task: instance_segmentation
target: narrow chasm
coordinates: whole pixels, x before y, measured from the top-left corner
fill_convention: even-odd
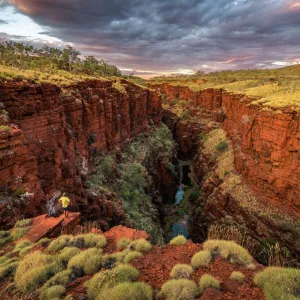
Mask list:
[[[163,229],[163,221],[169,213],[168,208],[172,203],[179,181],[178,165],[176,145],[173,139],[172,134],[166,125],[162,124],[158,127],[153,127],[149,132],[141,134],[122,149],[107,154],[103,153],[94,158],[95,164],[93,170],[89,176],[88,181],[88,195],[101,196],[111,193],[115,195],[115,199],[120,199],[125,216],[124,220],[118,223],[140,230],[144,230],[150,234],[151,242],[158,245],[165,244],[165,233]]]

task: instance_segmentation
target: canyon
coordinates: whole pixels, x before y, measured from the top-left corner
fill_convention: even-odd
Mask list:
[[[118,83],[108,80],[91,80],[72,85],[65,88],[61,88],[54,84],[37,84],[31,81],[14,80],[0,83],[0,93],[1,103],[9,117],[9,121],[3,122],[0,132],[0,184],[3,198],[0,208],[0,226],[8,228],[18,219],[25,217],[32,217],[44,212],[46,202],[52,198],[55,193],[66,192],[72,197],[74,206],[85,216],[96,214],[103,221],[104,226],[108,227],[107,221],[112,225],[121,223],[125,218],[121,202],[116,194],[104,194],[102,198],[85,194],[86,180],[93,157],[102,152],[108,152],[127,143],[140,133],[149,131],[149,124],[156,125],[160,123],[161,117],[161,104],[159,95],[147,89],[139,87],[126,81],[119,83],[122,89],[118,89]]]
[[[104,231],[115,225],[125,224],[126,218],[119,195],[115,192],[105,191],[100,195],[88,192],[88,178],[95,168],[95,158],[112,153],[121,154],[123,148],[141,134],[150,132],[152,127],[158,127],[162,120],[172,132],[178,148],[172,159],[175,166],[178,158],[191,161],[191,176],[200,189],[198,200],[190,204],[190,233],[194,242],[202,242],[207,236],[208,228],[215,223],[236,225],[244,229],[248,238],[255,241],[275,239],[296,257],[300,254],[299,222],[300,206],[300,188],[298,183],[300,176],[300,115],[289,108],[280,112],[264,109],[251,103],[251,99],[217,89],[211,89],[195,92],[186,87],[167,84],[153,85],[149,88],[141,87],[122,79],[110,80],[90,80],[61,88],[57,85],[18,80],[0,82],[1,107],[8,113],[9,121],[2,122],[0,132],[0,186],[3,200],[0,204],[0,227],[9,228],[17,219],[36,216],[44,212],[47,201],[64,191],[71,195],[73,208],[81,213],[84,220],[98,221]],[[152,173],[153,186],[162,196],[163,201],[156,201],[161,221],[165,215],[163,206],[172,203],[178,182],[178,178],[170,176],[165,159],[160,159]],[[218,169],[219,158],[203,150],[207,137],[213,130],[222,130],[222,139],[228,143],[234,168],[219,176]],[[187,101],[184,105],[191,118],[185,118],[173,110],[173,101]]]

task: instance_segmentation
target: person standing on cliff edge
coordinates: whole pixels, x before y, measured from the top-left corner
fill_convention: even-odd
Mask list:
[[[66,216],[68,219],[69,205],[71,201],[67,196],[66,193],[63,193],[61,198],[59,199],[59,203],[61,204],[64,211],[65,218]]]

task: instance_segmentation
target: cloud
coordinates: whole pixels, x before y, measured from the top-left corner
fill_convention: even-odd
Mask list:
[[[193,70],[204,69],[208,70],[264,67],[274,67],[273,62],[284,61],[286,56],[291,59],[299,57],[299,50],[300,42],[299,38],[300,22],[298,3],[284,0],[218,0],[214,1],[208,0],[154,0],[150,1],[130,0],[26,0],[5,0],[5,5],[14,7],[17,12],[30,17],[34,22],[47,29],[42,35],[54,37],[65,42],[71,43],[85,55],[94,55],[99,58],[103,58],[123,69],[140,70],[150,70],[154,72],[175,72],[179,70]]]

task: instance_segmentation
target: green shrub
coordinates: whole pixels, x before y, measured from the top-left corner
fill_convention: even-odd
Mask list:
[[[10,241],[11,241],[11,239],[10,232],[8,231],[0,231],[0,246],[1,246]]]
[[[139,257],[143,256],[141,252],[135,251],[131,251],[133,252],[130,252],[125,256],[123,261],[127,264],[127,263],[136,258]]]
[[[180,114],[180,118],[184,120],[186,120],[190,118],[190,114],[189,111],[184,111]]]
[[[90,299],[95,299],[99,295],[102,290],[113,287],[119,283],[125,282],[136,281],[139,275],[139,271],[132,267],[128,265],[119,265],[119,266],[111,270],[102,271],[96,274],[89,280],[84,284],[87,288],[87,294]]]
[[[5,238],[10,236],[10,232],[8,231],[0,231],[0,238]]]
[[[0,125],[0,130],[2,130],[9,131],[9,127],[5,125]]]
[[[197,200],[199,196],[199,190],[192,190],[189,195],[189,200],[190,202],[194,202],[197,201]]]
[[[214,288],[218,289],[220,288],[220,284],[218,280],[212,276],[208,274],[205,274],[200,278],[199,283],[200,293],[204,293],[202,292],[207,288]]]
[[[197,253],[192,257],[191,264],[194,269],[197,269],[201,267],[209,267],[212,258],[211,253],[212,252],[205,250],[204,250]]]
[[[35,245],[31,245],[29,246],[28,246],[24,248],[19,251],[19,256],[21,257],[28,253],[34,246]]]
[[[0,279],[2,280],[14,274],[18,265],[18,261],[15,259],[10,259],[4,263],[0,265]]]
[[[66,247],[63,249],[57,254],[56,259],[63,264],[69,263],[67,262],[73,257],[79,254],[81,250],[76,247]]]
[[[74,277],[71,270],[64,270],[58,273],[47,281],[42,287],[41,290],[41,294],[42,294],[51,287],[53,286],[60,285],[64,286],[70,282]]]
[[[101,294],[95,299],[100,300],[105,299],[108,300],[152,300],[153,298],[153,292],[151,286],[143,282],[125,282],[119,284],[108,290],[103,290]]]
[[[300,293],[300,269],[285,268],[273,267],[269,267],[260,272],[255,275],[254,280],[255,284],[262,288],[264,292],[265,296],[267,300],[295,300],[299,299]]]
[[[88,248],[92,247],[101,248],[105,247],[107,243],[105,236],[97,234],[91,233],[87,233],[89,234],[85,234],[79,235],[75,237],[74,238],[71,244],[74,246],[81,248]]]
[[[41,246],[46,247],[49,243],[50,245],[51,239],[47,238],[43,238],[36,243],[38,245],[43,245]]]
[[[19,264],[16,271],[15,278],[16,287],[23,292],[29,292],[37,288],[39,284],[45,282],[52,274],[52,272],[55,272],[55,269],[51,269],[49,257],[39,251],[34,251],[36,252],[31,253],[23,258],[23,259]]]
[[[172,239],[169,243],[170,245],[174,245],[178,246],[185,245],[187,241],[185,237],[181,235],[178,236]]]
[[[20,220],[16,222],[15,227],[26,227],[31,225],[32,221],[31,219],[22,219],[24,220]]]
[[[91,274],[96,272],[100,269],[102,260],[102,249],[92,248],[85,250],[71,258],[68,264],[68,268],[74,271],[84,272],[82,273],[84,274]]]
[[[28,240],[25,240],[18,242],[15,247],[13,251],[13,253],[14,253],[18,252],[24,248],[29,247],[27,246],[32,246],[32,242],[31,242]]]
[[[146,252],[151,250],[152,248],[152,247],[151,243],[144,239],[139,239],[132,242],[129,247],[131,249],[133,249],[139,252]]]
[[[52,286],[47,289],[43,290],[43,293],[42,291],[40,299],[46,300],[50,300],[59,299],[61,298],[62,294],[64,294],[66,290],[64,286],[62,285],[55,285],[53,286]]]
[[[122,238],[118,241],[117,246],[117,248],[120,250],[122,250],[126,248],[131,242],[131,240],[127,238]]]
[[[30,227],[16,227],[12,230],[11,235],[11,239],[14,241],[19,239],[25,235],[30,229]]]
[[[194,281],[186,279],[173,279],[168,281],[162,286],[161,290],[161,294],[166,297],[166,300],[194,300],[198,294],[198,289],[196,284]]]
[[[193,272],[193,270],[191,266],[186,264],[176,264],[172,269],[170,274],[171,278],[176,279],[184,279],[184,278],[188,279]]]
[[[222,141],[218,143],[215,148],[217,151],[222,152],[226,151],[228,149],[228,145],[226,141]]]
[[[230,280],[243,281],[244,281],[245,277],[245,275],[241,272],[237,271],[233,271],[230,276]]]
[[[69,235],[63,235],[59,237],[51,242],[48,247],[47,250],[52,253],[55,252],[62,250],[65,247],[69,245],[73,240],[73,236]]]
[[[224,259],[228,260],[232,263],[247,265],[252,263],[253,261],[252,257],[246,249],[232,241],[214,240],[207,240],[203,245],[204,250],[208,250],[209,251],[213,254],[219,255]]]

